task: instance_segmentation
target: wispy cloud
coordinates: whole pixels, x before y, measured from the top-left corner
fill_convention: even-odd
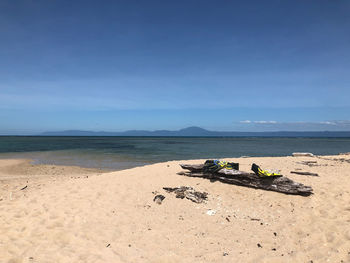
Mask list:
[[[239,123],[244,124],[276,124],[279,122],[272,120],[257,120],[253,121],[249,120],[242,120],[244,121],[240,121]]]
[[[306,121],[288,122],[280,122],[272,120],[260,120],[256,121],[246,120],[242,120],[244,121],[239,121],[239,123],[244,124],[275,124],[294,125],[305,125],[309,124],[318,125],[350,125],[350,120],[346,120],[328,121],[322,121],[316,122]]]
[[[254,123],[259,124],[276,124],[279,122],[275,121],[268,121],[263,120],[259,121],[254,121]]]
[[[324,121],[323,122],[319,122],[319,124],[332,125],[337,125],[337,123],[336,122]]]
[[[321,131],[341,131],[350,129],[350,120],[337,120],[315,121],[303,121],[287,122],[271,121],[261,120],[257,121],[252,120],[248,121],[239,121],[240,127],[241,129],[245,130],[258,129],[262,131]]]

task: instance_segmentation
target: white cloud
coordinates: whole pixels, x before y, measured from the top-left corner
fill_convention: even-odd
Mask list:
[[[244,124],[253,124],[251,123],[258,124],[276,124],[286,126],[284,125],[291,126],[300,126],[304,125],[305,126],[310,125],[325,126],[341,126],[350,125],[350,120],[346,120],[328,121],[321,121],[317,122],[307,121],[284,122],[280,122],[272,120],[259,120],[255,121],[249,120],[242,120],[244,121],[239,121],[239,123]]]
[[[254,121],[254,123],[259,124],[277,124],[277,121],[267,121],[261,120],[263,121]]]
[[[261,120],[263,121],[258,121],[244,120],[245,121],[241,121],[238,123],[244,124],[248,124],[252,123],[259,124],[276,124],[279,122],[275,121],[269,121]]]
[[[243,120],[245,121],[240,121],[240,123],[247,124],[251,123],[253,121],[247,120]]]
[[[319,124],[332,125],[337,125],[337,123],[328,121],[322,121],[324,122],[319,122]]]
[[[350,125],[350,120],[339,120],[337,121],[332,121],[332,123],[334,123],[336,125]]]

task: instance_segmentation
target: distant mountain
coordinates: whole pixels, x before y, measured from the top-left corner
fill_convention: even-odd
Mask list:
[[[47,132],[45,132],[39,135],[44,136],[215,136],[212,132],[199,127],[189,127],[177,131],[161,130],[152,131],[142,130],[131,130],[123,132],[110,132],[100,131],[96,132],[92,131],[72,130]]]
[[[73,130],[46,132],[39,135],[41,136],[155,136],[159,136],[198,137],[350,137],[350,131],[306,131],[302,132],[288,131],[266,132],[231,132],[209,131],[205,129],[198,127],[188,127],[177,131],[161,130],[150,131],[144,130],[131,130],[123,132],[114,132],[96,131],[98,132],[91,131]]]

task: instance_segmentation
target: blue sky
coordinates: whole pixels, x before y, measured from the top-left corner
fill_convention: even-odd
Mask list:
[[[74,129],[91,130],[121,131],[131,129],[178,129],[194,125],[213,130],[265,131],[276,130],[350,130],[350,15],[350,1],[297,0],[271,1],[87,1],[27,1],[0,1],[0,134],[33,134],[43,131]]]

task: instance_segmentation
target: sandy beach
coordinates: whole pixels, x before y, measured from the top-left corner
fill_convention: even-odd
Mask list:
[[[231,158],[226,160],[239,162],[241,170],[248,171],[253,162],[265,168],[280,169],[282,174],[293,180],[313,187],[314,194],[308,197],[289,195],[214,182],[200,178],[193,178],[176,175],[181,169],[179,163],[203,163],[204,160],[173,161],[120,171],[112,172],[77,167],[44,165],[32,165],[29,160],[0,160],[0,262],[16,263],[35,262],[221,262],[350,262],[350,155],[336,155],[332,156],[296,157]],[[173,193],[167,193],[162,187],[189,186],[208,193],[208,202],[198,204],[186,199],[177,199]],[[291,174],[295,169],[319,174],[319,177]],[[154,194],[161,194],[166,197],[160,205],[153,202]],[[311,166],[300,163],[308,160],[317,161],[317,165]]]

